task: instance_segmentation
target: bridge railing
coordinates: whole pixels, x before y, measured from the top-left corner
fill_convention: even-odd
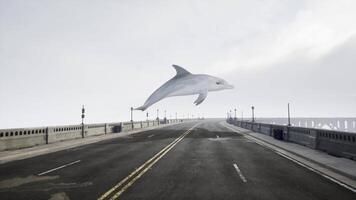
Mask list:
[[[135,130],[149,127],[158,126],[162,124],[178,123],[192,120],[194,119],[175,119],[173,120],[154,120],[146,121],[124,122],[105,123],[69,125],[57,126],[40,127],[26,128],[4,129],[0,129],[0,151],[7,150],[16,149],[40,145],[81,138],[106,134],[110,134]]]
[[[320,129],[280,125],[263,123],[259,123],[247,121],[243,121],[237,120],[233,118],[228,118],[227,122],[236,126],[267,135],[275,138],[276,139],[291,142],[309,147],[315,149],[319,150],[324,151],[332,155],[343,157],[351,159],[356,160],[356,133],[347,132],[331,130]]]

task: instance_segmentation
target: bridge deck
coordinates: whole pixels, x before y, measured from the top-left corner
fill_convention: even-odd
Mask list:
[[[142,132],[132,135],[108,140],[96,143],[0,165],[0,199],[48,199],[52,197],[59,199],[96,199],[102,197],[102,199],[118,198],[123,199],[299,199],[356,199],[356,194],[316,173],[311,171],[252,141],[240,134],[232,131],[217,121],[199,121],[180,124],[158,129]]]

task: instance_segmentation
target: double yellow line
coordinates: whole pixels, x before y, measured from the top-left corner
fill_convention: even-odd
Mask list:
[[[167,153],[178,143],[187,135],[197,126],[200,124],[197,124],[192,127],[186,131],[171,143],[164,148],[150,159],[143,164],[129,175],[126,177],[113,187],[98,198],[98,200],[102,200],[107,199],[114,200],[119,198],[121,194],[127,190],[130,186],[144,174],[157,162]]]

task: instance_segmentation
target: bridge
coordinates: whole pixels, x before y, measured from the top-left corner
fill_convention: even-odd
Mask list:
[[[356,199],[356,163],[353,156],[356,150],[355,133],[309,128],[299,128],[287,126],[240,121],[235,118],[227,119],[192,119],[160,120],[136,122],[128,122],[14,129],[4,129],[0,131],[0,199],[150,199],[299,199]],[[331,152],[328,148],[333,149],[336,144],[340,145]],[[346,150],[340,147],[347,146]]]

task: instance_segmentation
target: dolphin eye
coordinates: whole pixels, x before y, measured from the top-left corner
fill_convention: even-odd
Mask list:
[[[220,85],[222,83],[220,82],[216,82],[217,85]]]

